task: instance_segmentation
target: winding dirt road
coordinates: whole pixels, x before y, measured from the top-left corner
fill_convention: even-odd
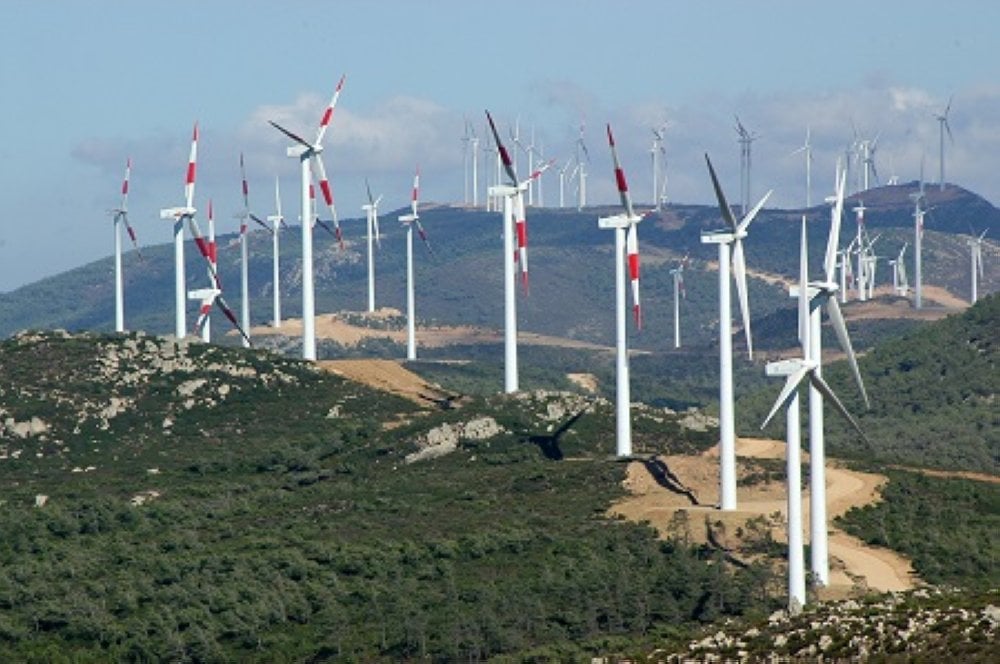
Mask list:
[[[649,521],[664,537],[669,533],[678,512],[686,512],[694,541],[707,540],[707,529],[699,528],[702,521],[712,526],[714,537],[723,539],[722,545],[739,545],[733,535],[746,527],[747,520],[763,516],[771,523],[774,540],[785,541],[786,498],[783,483],[771,481],[739,486],[738,492],[738,511],[722,513],[714,508],[718,498],[717,447],[700,456],[672,456],[660,458],[675,489],[667,488],[651,474],[647,463],[633,462],[629,465],[626,485],[632,495],[613,506],[609,513],[636,521]],[[887,479],[880,475],[851,471],[828,460],[826,476],[828,515],[830,522],[828,543],[831,565],[830,587],[823,592],[827,596],[840,596],[860,587],[881,591],[896,591],[911,588],[918,582],[907,559],[892,551],[869,546],[832,525],[832,520],[853,507],[871,504],[880,500],[879,489]],[[737,458],[784,459],[783,442],[761,439],[738,439]],[[808,542],[809,501],[807,492],[803,495],[804,528]],[[741,479],[746,480],[753,469],[741,463],[738,472]]]

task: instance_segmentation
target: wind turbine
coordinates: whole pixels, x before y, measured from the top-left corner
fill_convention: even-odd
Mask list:
[[[585,161],[590,162],[589,153],[584,142],[584,137],[585,125],[582,121],[579,128],[579,135],[575,143],[575,151],[577,167],[576,170],[578,198],[577,208],[579,212],[586,206],[586,181],[587,177]]]
[[[661,203],[660,194],[661,188],[660,183],[661,159],[665,160],[666,155],[663,143],[665,133],[668,123],[664,121],[659,127],[655,127],[651,130],[654,136],[652,145],[650,149],[653,181],[652,185],[654,208],[658,213],[661,209]]]
[[[836,259],[846,186],[846,172],[840,172],[838,164],[838,175],[831,216],[831,225],[823,265],[824,269],[823,280],[808,282],[808,289],[793,290],[792,295],[799,298],[801,313],[803,298],[808,302],[804,313],[809,315],[800,325],[800,337],[803,341],[803,357],[814,364],[813,374],[821,380],[822,365],[821,307],[825,307],[839,344],[846,355],[854,378],[867,408],[868,399],[837,297],[838,285],[836,281]],[[810,486],[812,491],[811,508],[811,569],[818,583],[824,586],[829,584],[826,502],[824,420],[823,406],[824,396],[822,389],[814,382],[809,393]],[[802,266],[800,275],[804,280],[806,267]],[[804,248],[801,260],[806,260]]]
[[[749,202],[751,197],[751,152],[752,142],[759,137],[758,133],[747,130],[740,120],[738,116],[735,116],[736,122],[736,130],[739,136],[738,141],[741,147],[741,214],[745,214],[749,206]]]
[[[272,323],[275,328],[279,328],[281,324],[280,273],[279,265],[280,259],[280,249],[279,230],[285,223],[281,208],[280,188],[279,179],[275,177],[275,194],[276,214],[267,216],[267,221],[271,224],[272,236],[272,249],[273,255],[272,274],[273,286],[272,290],[273,308],[273,314]]]
[[[193,220],[196,213],[193,203],[196,174],[198,130],[197,121],[193,129],[191,145],[185,179],[185,206],[161,209],[160,214],[161,219],[170,219],[174,221],[173,233],[174,239],[175,274],[175,335],[178,340],[185,337],[187,332],[186,315],[186,294],[183,228],[185,221]]]
[[[566,172],[573,161],[569,158],[562,167],[558,169],[559,175],[559,207],[561,208],[565,207],[565,188]]]
[[[924,191],[923,170],[923,161],[921,167],[921,174],[918,193],[910,193],[910,198],[914,201],[915,207],[914,213],[915,227],[914,231],[915,279],[915,296],[914,307],[922,310],[922,241],[924,230],[924,217],[927,210],[923,207],[926,200]]]
[[[383,196],[374,199],[368,180],[365,180],[368,202],[361,207],[366,212],[368,269],[368,312],[375,312],[375,283],[374,250],[373,243],[380,245],[380,236],[378,222],[378,205]]]
[[[807,377],[811,387],[836,407],[837,411],[864,437],[857,423],[820,375],[820,365],[812,349],[815,328],[810,319],[810,298],[806,294],[814,284],[808,283],[808,269],[806,220],[803,215],[801,236],[798,322],[802,353],[802,357],[767,363],[766,371],[767,376],[784,376],[786,381],[775,403],[762,425],[763,430],[782,406],[786,407],[786,467],[789,611],[796,613],[806,604],[800,465],[801,448],[798,386]],[[811,524],[815,523],[817,502],[825,504],[825,496],[816,496],[817,485],[810,483],[812,512]],[[837,245],[828,245],[827,258],[828,265],[832,265],[830,248]],[[836,298],[827,300],[836,306]],[[812,540],[811,545],[814,550],[817,542]],[[828,268],[828,282],[831,272]]]
[[[673,314],[674,324],[674,348],[681,348],[680,316],[680,298],[686,299],[686,290],[683,277],[683,273],[689,259],[686,254],[675,269],[670,270],[673,284],[673,290],[674,310]]]
[[[463,143],[463,187],[464,191],[463,198],[463,204],[469,205],[469,162],[470,164],[469,154],[471,146],[471,141],[470,122],[466,117],[464,120],[464,133],[460,141]]]
[[[127,158],[125,173],[121,189],[122,201],[120,206],[110,211],[113,219],[115,280],[115,332],[124,332],[124,298],[121,232],[121,225],[125,226],[137,254],[141,257],[134,230],[128,221],[127,203],[131,166],[131,159]]]
[[[241,327],[247,332],[250,328],[250,302],[248,280],[249,262],[248,239],[248,219],[252,220],[266,230],[271,231],[270,227],[261,219],[250,210],[248,195],[248,185],[243,154],[240,153],[240,166],[242,185],[243,208],[237,215],[240,221],[241,279]],[[249,347],[249,337],[244,337],[243,342],[244,347]]]
[[[425,232],[419,220],[418,208],[419,188],[419,166],[415,172],[411,201],[411,213],[399,216],[398,220],[406,226],[406,247],[407,265],[406,269],[407,281],[406,291],[407,309],[407,360],[416,360],[415,325],[415,307],[413,265],[413,244],[412,233],[414,224],[428,250],[432,255],[433,253]]]
[[[717,244],[719,248],[719,324],[720,346],[720,508],[727,511],[736,509],[736,468],[732,353],[732,317],[730,297],[730,261],[734,273],[748,353],[752,359],[752,346],[746,276],[746,269],[742,241],[747,235],[748,227],[771,194],[767,192],[759,202],[737,222],[722,190],[710,159],[706,153],[706,160],[721,213],[729,228],[703,233],[700,240],[704,244]]]
[[[616,453],[618,457],[629,457],[632,453],[630,412],[630,388],[626,325],[626,284],[625,271],[627,263],[631,285],[634,320],[637,330],[641,330],[641,312],[639,294],[639,258],[637,238],[637,225],[643,218],[634,212],[624,172],[619,160],[610,124],[607,127],[607,136],[613,159],[616,182],[624,213],[598,219],[598,228],[615,230],[615,251],[614,255],[616,304],[615,312],[616,328]]]
[[[943,112],[939,114],[934,115],[939,124],[939,180],[940,190],[944,191],[945,185],[945,154],[944,149],[945,143],[943,139],[946,131],[950,140],[953,144],[953,137],[948,120],[948,116],[953,99],[953,95],[949,100]]]
[[[905,241],[896,259],[888,261],[893,271],[893,293],[905,297],[908,291],[908,286],[906,274],[904,257],[908,244]]]
[[[806,183],[806,194],[805,198],[806,204],[806,209],[811,208],[811,166],[813,159],[811,141],[811,128],[807,126],[806,136],[804,144],[789,154],[791,156],[800,153],[804,153],[805,161]]]
[[[866,274],[864,262],[865,232],[865,224],[864,213],[866,209],[863,203],[859,198],[857,206],[853,208],[857,216],[856,229],[855,248],[857,252],[857,273],[856,271],[858,297],[859,301],[866,301]]]
[[[968,242],[971,254],[971,296],[970,300],[971,304],[975,304],[978,300],[978,279],[984,277],[984,268],[982,258],[982,245],[984,237],[988,231],[988,229],[982,232],[979,236],[970,238]]]
[[[866,192],[869,189],[871,180],[878,184],[878,176],[875,164],[874,157],[880,134],[876,134],[875,139],[865,139],[860,142],[862,164],[863,187]]]
[[[299,159],[301,176],[302,262],[302,283],[303,359],[316,360],[314,286],[312,240],[311,208],[309,198],[309,191],[312,180],[310,162],[315,163],[318,172],[320,188],[332,216],[338,242],[343,247],[342,235],[335,209],[333,195],[321,156],[323,149],[322,141],[333,115],[335,107],[345,81],[346,75],[341,77],[336,87],[331,100],[321,118],[316,138],[312,144],[274,122],[269,123],[297,144],[287,147],[287,156]]]
[[[188,292],[188,299],[202,301],[194,330],[196,334],[200,334],[202,341],[208,344],[211,340],[211,321],[210,314],[216,291],[221,291],[221,284],[218,279],[217,262],[217,248],[215,236],[215,228],[212,199],[209,199],[207,217],[208,235],[206,241],[207,252],[206,258],[208,262],[206,271],[209,279],[210,286],[206,289],[193,290]]]

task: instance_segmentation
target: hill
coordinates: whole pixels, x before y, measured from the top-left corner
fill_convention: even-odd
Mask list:
[[[996,402],[1000,387],[1000,295],[994,294],[961,313],[925,325],[878,345],[858,360],[871,400],[871,409],[865,411],[843,361],[824,368],[826,377],[873,442],[870,448],[845,429],[838,418],[827,415],[827,444],[832,453],[864,460],[876,464],[897,464],[970,470],[1000,474],[1000,421]],[[776,385],[737,400],[738,425],[743,434],[755,434],[780,387]],[[777,437],[782,436],[779,422],[766,431]]]

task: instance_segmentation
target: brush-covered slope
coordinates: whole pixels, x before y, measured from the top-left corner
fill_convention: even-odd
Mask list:
[[[870,447],[850,432],[831,408],[826,411],[827,448],[835,455],[854,457],[880,463],[960,469],[997,474],[1000,455],[1000,406],[997,401],[1000,390],[1000,294],[991,295],[963,312],[923,326],[877,346],[858,360],[872,406],[866,412],[844,361],[825,367],[825,376],[872,441]],[[776,380],[773,388],[757,392],[737,401],[740,429],[744,435],[755,435],[780,388]],[[783,438],[783,418],[779,416],[766,433]]]
[[[0,343],[0,487],[0,566],[0,659],[7,661],[53,660],[72,655],[74,661],[169,660],[313,661],[331,659],[452,661],[563,648],[576,659],[613,639],[684,630],[686,625],[779,605],[781,580],[765,566],[728,570],[715,553],[657,540],[651,529],[606,518],[609,503],[623,493],[624,464],[609,460],[613,437],[612,406],[605,401],[547,392],[474,401],[455,410],[432,412],[294,361],[267,354],[138,335],[116,336],[25,333]],[[643,407],[636,413],[636,447],[650,451],[697,451],[710,445],[715,434],[687,428],[688,419]]]

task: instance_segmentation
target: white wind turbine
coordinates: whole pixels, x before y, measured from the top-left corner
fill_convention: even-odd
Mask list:
[[[174,224],[173,232],[174,240],[175,274],[175,335],[178,340],[185,337],[187,332],[186,313],[186,294],[184,248],[184,239],[183,232],[185,221],[193,220],[196,210],[193,206],[196,173],[198,130],[197,121],[193,129],[191,146],[185,180],[185,206],[161,209],[160,218],[173,220]]]
[[[124,298],[121,230],[121,225],[125,226],[137,254],[141,257],[134,230],[128,221],[127,203],[131,166],[131,159],[127,158],[125,173],[121,189],[122,201],[120,206],[110,211],[113,218],[115,282],[115,332],[124,332]]]
[[[411,201],[411,213],[399,216],[398,220],[406,226],[406,250],[407,264],[406,271],[407,283],[406,290],[407,312],[407,360],[416,360],[415,323],[415,307],[413,261],[413,244],[412,233],[414,224],[429,253],[433,254],[426,234],[419,220],[418,208],[419,202],[419,166],[415,172]]]
[[[807,125],[805,143],[794,151],[790,153],[790,156],[800,153],[804,153],[805,162],[806,184],[806,194],[805,198],[806,204],[806,209],[811,208],[811,166],[813,159],[811,141],[811,128]]]
[[[378,198],[373,197],[371,189],[367,179],[365,180],[368,202],[361,207],[366,213],[366,232],[368,267],[368,312],[375,312],[375,282],[374,245],[376,244],[380,247],[380,235],[378,223],[378,205],[382,198],[381,194]]]
[[[331,213],[338,241],[343,248],[342,236],[334,204],[333,195],[321,156],[323,149],[322,140],[333,116],[334,110],[345,81],[346,76],[342,76],[336,87],[331,100],[322,116],[315,141],[311,143],[272,121],[268,122],[296,143],[287,149],[288,156],[299,159],[301,176],[302,262],[302,290],[303,359],[316,360],[314,285],[311,210],[309,192],[312,180],[310,161],[316,164],[320,187],[327,205]]]
[[[689,259],[686,254],[675,269],[670,270],[673,284],[673,291],[674,309],[673,313],[674,327],[674,348],[681,348],[680,310],[680,298],[686,299],[686,290],[683,277],[684,270],[688,263]]]
[[[732,349],[732,317],[730,295],[730,262],[734,273],[748,353],[752,359],[752,346],[746,276],[746,268],[742,241],[747,235],[748,227],[771,194],[767,192],[754,208],[747,212],[738,223],[724,195],[710,160],[706,153],[706,160],[722,216],[728,227],[724,230],[703,233],[700,240],[704,244],[717,244],[719,248],[719,304],[720,384],[720,508],[724,510],[735,510],[737,501]]]
[[[578,199],[577,206],[578,212],[586,206],[587,194],[586,188],[587,174],[585,161],[590,162],[589,153],[584,142],[584,136],[585,126],[582,121],[579,128],[579,136],[575,142],[576,170]]]
[[[611,128],[608,124],[607,129],[608,140],[613,159],[616,182],[624,213],[598,219],[598,226],[602,229],[612,229],[615,233],[615,251],[614,255],[616,304],[615,310],[616,330],[616,453],[618,457],[629,457],[632,453],[630,412],[630,387],[626,323],[626,298],[625,271],[627,263],[631,285],[634,320],[637,330],[641,330],[641,313],[639,295],[639,258],[637,238],[637,225],[643,218],[634,212],[624,172],[620,164]]]
[[[267,216],[267,221],[271,224],[273,261],[272,262],[272,279],[273,283],[272,294],[272,306],[273,310],[272,321],[272,326],[278,329],[281,325],[280,270],[280,246],[279,233],[280,227],[286,225],[282,214],[279,179],[275,177],[275,194],[276,214]]]
[[[652,132],[654,137],[650,150],[652,165],[652,187],[654,208],[658,213],[661,209],[661,170],[663,166],[660,161],[665,161],[666,155],[664,144],[664,137],[668,122],[663,122],[660,126],[652,128]],[[665,189],[665,176],[663,186]]]
[[[888,262],[892,269],[893,279],[893,293],[905,297],[908,292],[908,286],[905,267],[905,262],[904,258],[908,243],[905,242],[896,258]]]
[[[945,146],[944,135],[947,132],[950,141],[953,142],[953,137],[948,120],[948,116],[953,99],[953,97],[949,97],[949,100],[943,112],[939,114],[934,114],[939,124],[939,181],[940,189],[943,191],[945,187]]]
[[[499,184],[490,188],[490,195],[502,201],[503,208],[504,312],[504,393],[518,392],[517,339],[515,272],[514,262],[519,261],[521,265],[522,282],[527,290],[526,222],[524,211],[524,192],[532,180],[538,177],[550,163],[535,171],[525,181],[518,181],[511,157],[501,140],[493,119],[487,110],[486,115],[500,160],[509,180],[509,184]],[[517,251],[515,252],[515,230],[517,237]]]
[[[924,191],[923,168],[922,163],[918,193],[910,193],[910,197],[914,202],[915,206],[914,215],[915,224],[914,233],[915,286],[914,290],[915,294],[914,307],[922,310],[922,242],[924,231],[924,217],[927,211],[924,206],[926,199]]]
[[[736,130],[739,136],[738,142],[740,143],[741,149],[741,214],[745,214],[749,206],[751,195],[751,154],[752,142],[759,137],[758,133],[747,130],[740,120],[738,116],[735,116],[736,122]]]
[[[982,257],[982,245],[984,237],[988,231],[988,229],[982,232],[978,237],[973,236],[969,239],[968,243],[970,247],[971,259],[971,295],[970,300],[971,304],[975,304],[978,300],[978,280],[984,276],[984,269]]]
[[[240,166],[242,185],[243,208],[237,215],[241,222],[239,234],[241,255],[241,325],[244,331],[249,332],[250,328],[250,311],[249,278],[248,220],[252,220],[266,230],[271,230],[267,223],[252,212],[249,205],[248,188],[243,154],[240,153]],[[247,335],[243,340],[244,347],[249,347],[250,341]]]
[[[800,466],[801,449],[798,386],[807,377],[812,388],[835,407],[838,412],[864,437],[857,423],[820,375],[820,365],[812,349],[815,327],[810,321],[809,297],[799,297],[798,322],[802,353],[802,357],[769,363],[766,367],[767,376],[786,376],[786,381],[774,405],[762,425],[763,430],[782,406],[786,407],[786,467],[789,610],[796,613],[805,605],[806,599]],[[808,282],[808,269],[806,220],[803,216],[801,236],[799,294],[809,292],[816,285]],[[816,503],[825,503],[825,496],[816,496],[817,485],[810,483],[812,512],[811,523],[816,519]],[[836,306],[836,298],[827,300]],[[814,551],[816,544],[815,538],[811,543]],[[831,255],[829,244],[827,258]]]
[[[859,301],[866,301],[866,286],[865,276],[866,274],[864,262],[865,232],[866,232],[865,225],[864,213],[866,209],[862,201],[859,198],[857,206],[853,208],[856,213],[856,236],[854,242],[857,255],[856,287]]]
[[[846,172],[838,172],[831,218],[831,225],[823,265],[823,280],[809,282],[806,296],[808,317],[800,326],[800,338],[809,340],[803,343],[803,356],[815,365],[812,373],[821,380],[822,370],[821,307],[825,307],[839,344],[846,355],[854,377],[867,408],[868,399],[837,297],[836,261],[846,184]],[[824,395],[814,382],[809,393],[810,486],[812,491],[811,508],[811,570],[820,585],[829,585],[829,575],[826,503],[824,420],[823,406]],[[799,299],[802,308],[802,286],[791,294]]]

